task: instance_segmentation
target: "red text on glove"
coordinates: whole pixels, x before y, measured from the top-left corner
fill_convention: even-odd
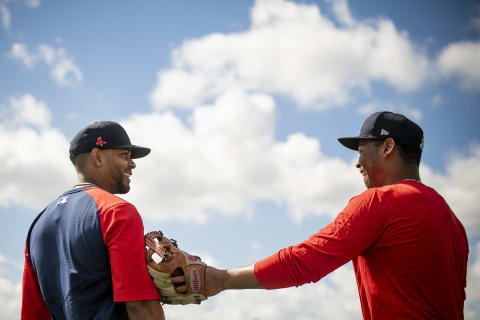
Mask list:
[[[198,271],[194,268],[192,268],[190,272],[190,278],[192,290],[198,292],[200,288],[200,284],[199,280]]]

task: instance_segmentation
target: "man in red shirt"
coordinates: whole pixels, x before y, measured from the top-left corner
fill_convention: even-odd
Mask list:
[[[225,270],[208,267],[206,275],[207,296],[211,296],[227,289],[261,288],[274,289],[300,285],[317,281],[339,267],[352,260],[358,287],[363,316],[366,319],[463,319],[468,251],[468,242],[464,228],[443,198],[433,189],[421,183],[419,172],[419,166],[423,145],[423,131],[418,125],[402,115],[389,112],[378,112],[368,117],[363,125],[359,136],[338,139],[345,146],[360,153],[357,166],[368,190],[352,198],[335,220],[303,242],[281,250],[275,254],[250,266]],[[183,281],[182,277],[175,277],[170,280],[175,283]]]

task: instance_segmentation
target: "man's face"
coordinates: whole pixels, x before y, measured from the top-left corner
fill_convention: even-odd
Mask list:
[[[132,175],[132,171],[136,166],[131,157],[131,151],[124,149],[109,149],[101,151],[105,156],[105,172],[104,174],[105,184],[108,190],[106,190],[114,194],[124,194],[129,192],[130,188],[130,176]]]
[[[359,168],[361,174],[364,182],[367,188],[379,187],[384,185],[384,175],[383,170],[381,165],[382,163],[382,154],[383,144],[370,140],[364,140],[359,142],[358,153],[359,151],[359,158],[356,167]]]

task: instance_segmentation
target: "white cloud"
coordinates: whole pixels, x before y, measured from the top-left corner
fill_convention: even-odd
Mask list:
[[[9,9],[4,2],[0,2],[0,14],[2,22],[2,25],[7,31],[10,27],[11,23],[11,14]]]
[[[346,2],[333,2],[334,11],[345,26],[339,27],[322,14],[317,6],[300,4],[279,0],[258,0],[251,11],[251,28],[245,32],[225,34],[217,33],[200,38],[186,41],[172,53],[173,65],[171,69],[159,71],[157,84],[151,95],[151,101],[156,109],[173,107],[193,108],[233,87],[239,87],[247,91],[286,95],[294,99],[303,108],[325,108],[344,103],[350,99],[355,89],[367,90],[373,81],[384,81],[400,91],[413,90],[419,87],[428,75],[429,69],[428,59],[410,40],[406,32],[399,32],[390,20],[382,19],[357,22],[351,16]]]
[[[68,160],[68,144],[65,137],[57,130],[50,127],[50,111],[44,103],[36,100],[33,96],[27,94],[20,98],[10,98],[10,104],[2,108],[2,114],[0,114],[0,156],[3,160],[3,164],[0,168],[0,175],[3,181],[0,187],[0,206],[19,205],[39,209],[57,196],[60,191],[73,184],[75,180],[74,170]]]
[[[480,6],[477,5],[474,9],[474,15],[472,19],[470,24],[473,29],[477,31],[480,31]]]
[[[2,312],[2,319],[6,320],[10,320],[19,319],[21,304],[21,282],[15,282],[10,280],[6,278],[5,273],[2,266],[11,262],[8,259],[0,254],[0,309]]]
[[[346,26],[350,27],[354,26],[356,22],[355,21],[351,14],[349,9],[347,0],[333,0],[332,3],[332,9],[335,14],[335,15],[339,22]]]
[[[384,102],[380,102],[371,102],[360,106],[357,113],[367,116],[375,112],[386,111],[396,112],[403,114],[414,121],[419,122],[422,118],[422,113],[420,109],[412,107],[404,103]]]
[[[191,117],[191,128],[186,127],[178,118],[169,113],[134,116],[124,123],[134,142],[152,147],[152,154],[144,160],[139,160],[133,178],[135,186],[127,196],[141,209],[142,214],[158,219],[205,220],[208,212],[215,211],[224,214],[249,213],[258,201],[272,201],[288,207],[293,218],[299,222],[307,214],[323,214],[336,215],[352,195],[361,191],[363,187],[354,166],[339,159],[326,157],[321,153],[319,141],[299,133],[290,135],[285,142],[274,141],[275,109],[271,96],[246,94],[240,91],[230,91],[216,99],[215,104],[196,108]]]
[[[480,184],[478,178],[480,175],[480,145],[473,144],[468,155],[464,156],[456,154],[451,156],[448,161],[445,175],[433,172],[428,166],[421,166],[421,172],[422,180],[427,184],[435,188],[446,200],[465,227],[469,236],[476,236],[480,235],[480,218],[478,206],[478,198],[480,194]],[[425,145],[428,146],[428,141]]]
[[[467,287],[466,291],[467,299],[464,311],[465,315],[465,319],[477,319],[480,314],[480,249],[480,242],[473,245],[471,243],[470,252],[470,259],[473,254],[476,258],[473,262],[468,268],[467,275]]]
[[[65,86],[70,85],[81,82],[83,77],[81,72],[78,66],[74,62],[72,58],[67,56],[64,48],[57,50],[58,58],[58,62],[53,66],[52,74],[58,83]]]
[[[440,53],[438,60],[438,67],[441,73],[447,77],[457,79],[459,79],[462,88],[470,90],[480,90],[480,63],[478,58],[480,55],[480,42],[458,42],[460,43],[455,43],[448,46]]]
[[[196,319],[227,319],[232,320],[241,319],[284,320],[297,319],[302,320],[323,318],[328,319],[333,318],[341,320],[358,319],[362,317],[355,279],[351,267],[344,266],[334,272],[314,285],[305,285],[301,287],[269,291],[263,290],[231,290],[210,298],[199,306],[195,305],[183,306],[164,306],[166,317],[171,320],[188,318],[195,314]]]
[[[7,109],[6,115],[0,114],[0,118],[6,127],[18,127],[27,125],[31,125],[40,129],[46,129],[50,125],[51,115],[50,109],[46,105],[45,103],[38,101],[30,94],[26,94],[20,98],[10,97],[10,110]]]
[[[30,68],[32,68],[36,60],[36,56],[32,55],[28,52],[25,44],[21,43],[14,43],[11,50],[9,56],[15,59],[19,60],[26,66]]]
[[[12,22],[12,17],[10,8],[11,4],[15,3],[17,1],[15,0],[0,0],[0,16],[3,28],[6,30],[10,30],[10,29]],[[30,8],[35,8],[40,6],[40,0],[25,0],[25,5]]]
[[[9,54],[11,58],[18,60],[28,67],[33,68],[37,61],[42,61],[51,67],[51,73],[56,82],[63,86],[72,86],[81,82],[83,77],[81,70],[75,63],[73,58],[69,56],[65,48],[60,48],[56,49],[45,44],[38,45],[37,52],[36,54],[28,52],[26,44],[22,43],[14,43]]]
[[[40,6],[41,0],[25,0],[25,2],[26,6],[32,8],[36,8]]]

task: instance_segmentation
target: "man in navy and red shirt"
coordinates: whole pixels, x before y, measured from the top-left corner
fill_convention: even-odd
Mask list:
[[[345,146],[359,152],[358,168],[367,187],[366,191],[352,198],[335,220],[303,242],[281,250],[275,254],[250,266],[225,270],[208,267],[206,273],[207,296],[212,296],[226,289],[264,288],[275,289],[315,282],[349,261],[353,262],[364,319],[463,319],[468,253],[468,242],[464,228],[444,199],[433,189],[420,182],[419,166],[423,145],[423,131],[418,125],[402,115],[389,112],[377,112],[368,117],[361,129],[360,136],[338,139]],[[170,280],[177,284],[184,281],[183,277],[175,277]],[[185,288],[180,286],[176,291],[181,291]]]
[[[132,159],[144,157],[150,153],[150,149],[132,145],[126,132],[117,122],[104,121],[95,123],[80,131],[72,140],[70,146],[70,158],[78,174],[78,184],[54,200],[40,213],[31,225],[26,242],[21,319],[165,319],[157,290],[149,276],[146,266],[143,223],[141,217],[133,205],[114,195],[128,193],[132,171],[136,166]]]

